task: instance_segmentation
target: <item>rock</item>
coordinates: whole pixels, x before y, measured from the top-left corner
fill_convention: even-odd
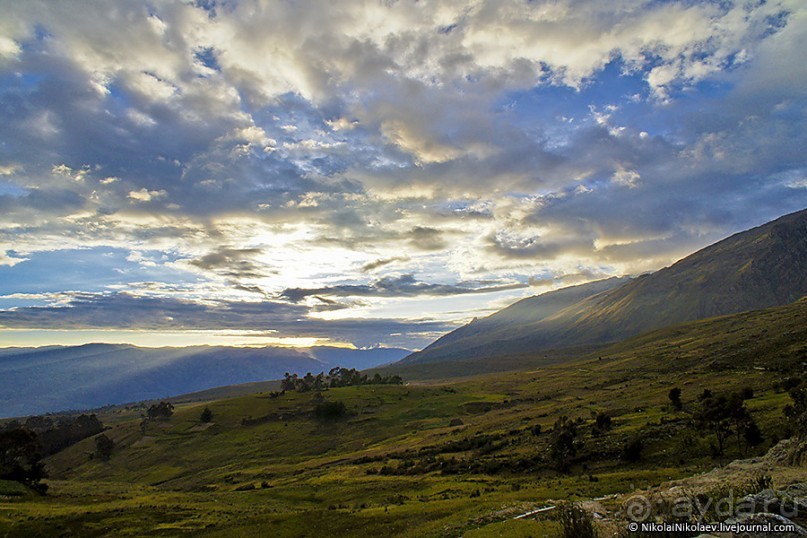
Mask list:
[[[770,489],[766,489],[758,493],[747,495],[741,499],[737,506],[739,512],[748,514],[753,513],[772,513],[787,517],[795,517],[799,512],[807,514],[807,505],[804,498],[798,498],[791,495],[784,491],[777,491]]]
[[[788,495],[792,498],[797,499],[802,503],[807,504],[807,483],[797,483],[795,484],[791,484],[787,486],[783,489],[783,492]]]
[[[793,532],[778,532],[774,535],[778,538],[795,538],[807,536],[807,530],[788,519],[780,515],[771,513],[756,513],[728,519],[725,523],[740,523],[748,525],[794,525],[795,529]],[[731,533],[732,538],[769,538],[775,534],[770,533],[754,532],[744,532],[742,533]]]
[[[771,448],[764,458],[770,464],[778,465],[801,466],[807,465],[807,440],[791,438],[779,442],[778,444]]]

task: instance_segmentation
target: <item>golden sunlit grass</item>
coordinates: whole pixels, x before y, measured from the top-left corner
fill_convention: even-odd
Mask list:
[[[752,387],[756,395],[747,404],[769,441],[781,432],[781,412],[790,397],[773,389],[773,383],[791,371],[804,345],[803,304],[690,324],[637,339],[565,365],[486,374],[449,382],[347,387],[325,391],[326,400],[343,402],[350,413],[346,419],[326,422],[313,417],[314,394],[289,392],[275,399],[264,393],[200,403],[181,403],[170,420],[152,422],[141,432],[137,409],[103,417],[116,448],[109,463],[90,458],[95,442],[90,438],[48,459],[51,489],[46,497],[5,493],[0,498],[0,529],[13,536],[100,535],[329,536],[550,536],[558,530],[552,519],[513,520],[516,515],[561,499],[589,499],[649,487],[711,468],[719,462],[709,456],[709,436],[688,426],[697,395],[706,387],[717,392]],[[547,457],[549,431],[560,414],[584,420],[585,446],[569,475],[553,471]],[[624,441],[638,436],[645,442],[641,463],[627,463],[618,457]],[[596,437],[590,434],[593,412],[606,412],[613,417],[613,429]],[[670,407],[667,393],[673,385],[682,389],[685,410],[677,412]],[[200,424],[199,416],[205,405],[213,411],[213,425]],[[742,456],[731,443],[725,459]],[[545,433],[535,436],[531,430],[538,424]]]

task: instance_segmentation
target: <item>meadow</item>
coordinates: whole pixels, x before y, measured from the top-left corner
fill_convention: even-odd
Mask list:
[[[807,301],[783,307],[696,322],[650,333],[561,363],[541,366],[543,357],[525,353],[506,362],[514,371],[481,373],[460,378],[434,379],[423,366],[419,380],[409,377],[405,385],[367,385],[332,388],[323,392],[269,391],[202,401],[178,400],[172,417],[143,422],[144,406],[108,409],[100,415],[115,446],[108,462],[95,456],[95,438],[88,438],[47,459],[49,491],[42,497],[12,482],[0,482],[0,534],[7,536],[196,536],[559,536],[561,532],[550,510],[545,517],[514,519],[521,514],[565,500],[601,499],[607,505],[612,497],[699,473],[736,458],[762,453],[788,433],[781,410],[792,400],[782,388],[783,379],[800,378],[807,353],[807,330],[803,325]],[[726,393],[751,388],[754,396],[744,402],[766,439],[750,450],[729,439],[723,457],[712,455],[713,436],[692,421],[703,389]],[[552,429],[561,415],[578,422],[577,449],[566,472],[557,471],[551,458]],[[316,405],[324,401],[344,403],[345,416],[316,417]],[[624,454],[626,444],[641,438],[641,457],[629,462]],[[682,409],[676,410],[668,397],[671,387],[681,388]],[[610,416],[610,428],[596,427],[597,414]],[[205,406],[213,412],[209,423],[199,419]]]

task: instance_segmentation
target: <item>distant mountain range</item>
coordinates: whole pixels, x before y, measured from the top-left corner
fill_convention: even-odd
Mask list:
[[[405,364],[501,357],[507,355],[542,352],[547,350],[617,341],[648,331],[688,321],[787,304],[807,295],[807,209],[730,237],[695,253],[664,269],[634,279],[614,278],[555,291],[522,300],[486,318],[474,321],[442,337],[426,348],[403,359],[399,364]]]
[[[37,348],[0,348],[0,418],[69,410],[90,409],[108,405],[160,398],[222,386],[281,378],[287,372],[300,374],[326,372],[334,366],[362,369],[393,362],[409,354],[409,350],[393,348],[379,348],[363,350],[321,346],[305,349],[263,347],[249,348],[199,346],[180,348],[143,348],[130,345],[102,344],[89,344],[80,346],[52,346]]]

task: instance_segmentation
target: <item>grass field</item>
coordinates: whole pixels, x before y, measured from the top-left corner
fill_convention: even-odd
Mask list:
[[[691,413],[703,388],[719,392],[751,387],[756,395],[746,403],[768,440],[754,451],[760,453],[782,434],[782,409],[791,399],[774,387],[784,376],[801,375],[807,349],[806,302],[785,307],[693,323],[645,335],[560,365],[535,367],[543,362],[527,353],[512,362],[519,371],[482,374],[451,380],[410,382],[405,385],[371,385],[330,389],[323,394],[327,401],[344,402],[349,413],[343,419],[326,421],[314,417],[315,395],[290,391],[276,398],[262,393],[204,402],[180,402],[170,420],[149,422],[142,431],[138,409],[115,410],[102,417],[116,446],[109,462],[94,458],[94,439],[87,439],[47,459],[50,489],[45,497],[29,493],[13,482],[0,482],[0,536],[166,536],[189,535],[232,536],[554,536],[560,531],[552,518],[514,520],[514,516],[562,499],[584,500],[633,491],[700,472],[721,463],[710,456],[708,434],[691,427]],[[551,427],[561,414],[580,419],[583,443],[568,474],[554,471],[548,457]],[[628,463],[619,458],[623,444],[638,436],[645,442],[641,462]],[[595,436],[592,427],[595,412],[607,412],[614,422],[610,430]],[[667,395],[671,387],[681,387],[684,410],[673,411]],[[212,424],[201,424],[199,416],[206,405],[214,412]],[[730,440],[725,461],[742,455]]]

